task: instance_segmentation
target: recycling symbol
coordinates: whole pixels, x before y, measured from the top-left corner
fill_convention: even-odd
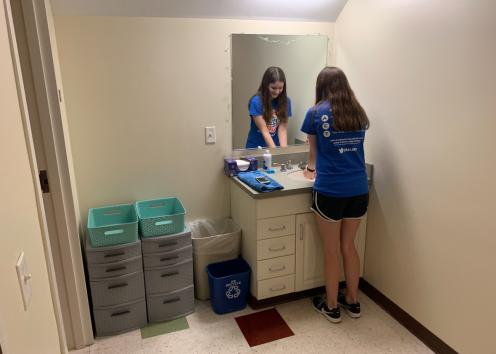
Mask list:
[[[241,283],[240,281],[232,280],[230,283],[226,284],[227,289],[228,288],[226,292],[226,297],[229,299],[237,298],[240,296],[241,292],[239,286]]]

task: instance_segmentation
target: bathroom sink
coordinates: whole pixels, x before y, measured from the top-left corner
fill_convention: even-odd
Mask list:
[[[296,181],[310,182],[314,182],[314,179],[307,179],[303,174],[303,170],[298,170],[290,172],[289,172],[287,176],[289,176],[287,177]]]

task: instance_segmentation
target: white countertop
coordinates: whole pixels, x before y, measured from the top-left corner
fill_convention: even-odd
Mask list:
[[[281,172],[279,166],[273,168],[276,173],[270,174],[262,170],[265,174],[276,181],[284,187],[283,189],[269,192],[259,192],[251,188],[236,177],[231,178],[232,182],[239,186],[252,197],[257,199],[262,198],[267,198],[287,195],[308,192],[312,190],[314,182],[310,180],[296,180],[287,176],[291,173],[302,170],[295,165],[293,169]],[[369,186],[372,182],[372,165],[366,163]]]

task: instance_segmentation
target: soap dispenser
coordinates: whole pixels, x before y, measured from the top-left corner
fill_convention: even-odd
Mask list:
[[[264,164],[263,162],[263,169],[267,171],[272,169],[272,156],[270,152],[270,150],[266,149],[263,155]]]

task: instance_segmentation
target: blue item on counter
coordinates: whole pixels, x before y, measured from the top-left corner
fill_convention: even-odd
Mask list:
[[[283,189],[284,187],[274,180],[269,177],[265,174],[259,171],[251,171],[249,172],[242,172],[238,174],[238,178],[249,186],[255,190],[259,192],[269,192],[277,190]]]
[[[249,171],[256,171],[258,168],[258,162],[257,158],[249,156],[245,156],[247,157],[243,157],[242,160],[244,160],[248,161],[250,165],[249,166]]]
[[[229,177],[233,177],[238,175],[239,172],[243,172],[239,169],[238,165],[237,160],[233,158],[225,158],[224,161],[224,170],[225,174]],[[248,162],[248,167],[247,171],[256,171],[258,167],[258,160],[254,157],[244,157],[239,160],[242,160]]]
[[[238,169],[237,164],[235,159],[226,159],[228,158],[224,159],[224,171],[226,175],[226,176],[230,177],[237,176],[238,172]]]

